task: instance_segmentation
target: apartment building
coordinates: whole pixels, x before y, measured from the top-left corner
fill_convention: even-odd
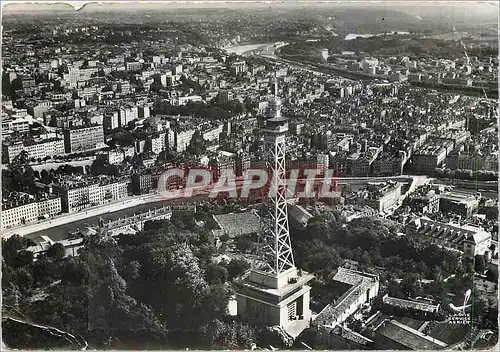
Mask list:
[[[62,211],[68,213],[80,211],[89,207],[95,206],[118,200],[128,196],[128,182],[124,180],[120,181],[111,181],[105,180],[101,181],[97,180],[89,180],[91,181],[68,182],[65,184],[56,187],[55,190],[61,197]]]
[[[84,127],[65,129],[63,133],[64,135],[64,139],[65,149],[66,153],[70,153],[81,152],[98,148],[104,145],[104,133],[103,126],[92,126],[88,127]]]
[[[450,141],[454,143],[454,148],[458,145],[465,142],[466,140],[470,138],[471,134],[469,131],[467,131],[459,129],[449,129],[439,135],[438,139],[446,141]]]
[[[52,195],[43,200],[39,200],[37,203],[38,207],[38,216],[41,217],[51,217],[55,215],[60,214],[62,210],[61,198],[57,196]]]
[[[240,153],[237,155],[236,162],[236,176],[242,176],[244,175],[246,170],[250,168],[251,163],[251,159],[249,154],[247,153]]]
[[[316,165],[317,163],[317,171],[321,173],[328,169],[329,169],[329,155],[327,154],[318,154],[316,160],[317,160]]]
[[[47,157],[51,157],[64,154],[65,152],[64,140],[56,138],[52,138],[33,142],[22,142],[22,141],[11,143],[7,143],[2,145],[3,153],[3,160],[8,163],[11,163],[15,157],[19,155],[23,150],[27,152],[28,156],[28,159],[34,158],[35,159],[43,159]]]
[[[444,223],[430,219],[425,217],[421,217],[414,220],[406,226],[406,230],[410,235],[430,241],[446,248],[463,252],[466,257],[472,258],[478,255],[485,255],[490,249],[492,237],[490,233],[474,226],[449,223]]]
[[[446,158],[446,166],[451,169],[479,170],[492,171],[498,171],[498,155],[492,155],[486,156],[480,155],[458,154],[459,153],[450,155]]]
[[[112,150],[98,154],[98,158],[99,158],[105,162],[112,165],[121,164],[123,161],[125,157],[124,152],[121,150]]]
[[[131,178],[132,192],[134,195],[138,195],[147,194],[151,192],[153,188],[153,177],[151,173],[134,173]]]
[[[132,106],[134,107],[131,107],[120,109],[119,114],[119,122],[121,127],[125,127],[126,126],[131,122],[137,120],[139,116],[139,111],[137,106]]]
[[[474,212],[478,210],[479,206],[479,201],[478,197],[472,194],[453,191],[455,192],[444,192],[440,193],[439,210],[444,213],[450,212],[461,215],[467,218],[471,216]]]
[[[453,142],[445,142],[438,145],[429,144],[423,147],[418,151],[413,154],[412,159],[413,163],[413,167],[418,170],[431,170],[441,165],[445,159],[447,155],[453,147]]]
[[[409,204],[411,204],[412,209],[419,213],[424,214],[433,214],[438,212],[439,210],[440,196],[433,190],[429,190],[429,191],[411,195],[408,199]]]
[[[221,175],[226,172],[231,172],[236,173],[236,163],[237,155],[233,153],[225,151],[219,151],[219,154],[216,159],[212,160],[210,163],[210,168],[211,166],[214,181],[218,180]]]
[[[89,207],[99,205],[100,201],[100,197],[99,184],[96,182],[77,182],[55,187],[54,190],[56,192],[61,196],[62,212],[71,213],[79,211]]]
[[[2,209],[2,215],[1,219],[2,225],[2,230],[10,227],[33,222],[38,219],[38,208],[37,203],[33,202],[26,204],[22,205],[11,208]]]
[[[395,206],[401,199],[401,195],[402,183],[388,183],[380,187],[378,186],[374,186],[375,189],[371,190],[368,197],[366,204],[373,208],[382,214],[387,212],[390,208]]]
[[[245,62],[241,62],[239,61],[231,64],[230,69],[231,74],[235,76],[246,71],[247,67]]]
[[[36,200],[33,198],[26,200],[15,202],[6,202],[2,205],[1,226],[2,229],[6,229],[15,226],[31,223],[36,221],[41,217],[51,217],[61,213],[61,197],[49,196],[44,199]]]
[[[124,198],[128,196],[128,185],[126,181],[120,181],[116,182],[113,182],[101,184],[99,188],[100,196],[100,204],[108,203],[114,201]]]
[[[51,101],[40,101],[36,102],[31,102],[27,105],[27,109],[28,113],[32,115],[34,119],[43,118],[43,114],[51,109],[53,104]]]
[[[405,162],[404,156],[402,151],[399,156],[389,155],[381,155],[373,162],[372,167],[372,175],[383,176],[401,175],[403,172],[404,160]]]
[[[141,70],[141,69],[143,65],[141,62],[127,62],[126,65],[126,70],[129,71],[137,71]]]
[[[183,106],[190,102],[202,102],[203,100],[204,99],[200,96],[196,95],[192,95],[190,96],[186,96],[177,98],[172,101],[173,105],[182,106]]]
[[[118,83],[117,87],[122,94],[129,94],[131,91],[131,87],[130,83],[126,81],[123,81]]]
[[[174,131],[173,133],[174,141],[173,145],[173,149],[178,152],[182,152],[186,150],[195,132],[195,130],[193,129],[186,129],[188,130],[180,131]]]
[[[20,117],[9,119],[6,116],[5,118],[2,114],[2,123],[1,121],[2,126],[1,131],[2,129],[2,135],[6,135],[13,132],[25,133],[29,132],[30,128],[29,127],[29,122],[27,119]]]
[[[167,142],[167,138],[166,133],[158,133],[149,137],[147,142],[149,150],[156,154],[160,153],[166,149]]]
[[[211,128],[202,134],[204,140],[211,141],[218,140],[220,135],[223,131],[223,124],[221,124],[213,128]]]
[[[118,128],[121,126],[119,125],[120,121],[119,112],[114,111],[116,112],[110,112],[106,114],[103,118],[103,126],[106,131],[113,130]]]

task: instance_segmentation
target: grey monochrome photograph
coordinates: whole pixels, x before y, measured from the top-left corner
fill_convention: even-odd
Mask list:
[[[1,350],[130,350],[243,350],[247,351],[324,350],[498,350],[498,320],[499,1],[270,1],[130,1],[4,1],[1,5]]]

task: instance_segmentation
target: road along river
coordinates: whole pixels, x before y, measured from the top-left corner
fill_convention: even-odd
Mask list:
[[[15,228],[5,230],[2,234],[2,238],[7,238],[15,234],[21,235],[32,239],[41,235],[45,235],[56,241],[66,238],[69,232],[78,229],[82,229],[88,226],[93,226],[97,225],[100,217],[106,222],[110,220],[115,220],[147,211],[154,208],[169,205],[173,205],[190,204],[208,199],[208,194],[195,195],[188,198],[167,199],[163,196],[159,194],[153,194],[137,197],[131,197],[126,200],[87,209],[78,213],[66,214],[61,215],[52,219]],[[359,185],[368,182],[383,182],[390,179],[404,181],[402,180],[412,178],[415,180],[426,182],[428,177],[422,176],[414,176],[404,175],[393,177],[344,177],[335,179],[338,184],[344,184]],[[236,189],[241,189],[242,185],[240,182]],[[296,179],[288,181],[299,181]],[[324,179],[319,179],[316,181],[321,181]]]
[[[100,215],[96,215],[75,221],[66,223],[47,229],[43,229],[31,232],[24,236],[28,238],[33,239],[43,235],[47,236],[53,240],[58,241],[67,238],[70,232],[90,226],[97,226],[99,221],[102,218],[106,222],[132,216],[135,214],[146,212],[151,209],[158,208],[169,205],[173,205],[190,204],[195,202],[199,202],[207,198],[206,194],[199,196],[195,196],[188,199],[162,200],[144,204],[137,205],[133,207],[115,211],[110,211]]]

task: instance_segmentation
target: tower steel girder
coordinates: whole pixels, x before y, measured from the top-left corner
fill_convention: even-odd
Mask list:
[[[263,213],[261,217],[261,231],[258,255],[265,264],[265,272],[277,277],[285,271],[295,266],[290,237],[288,219],[286,196],[286,184],[285,163],[286,141],[285,134],[288,129],[286,119],[282,119],[283,124],[264,128],[265,156],[266,166],[271,178],[270,186],[270,194],[266,195],[263,201]],[[281,118],[279,100],[278,102],[271,106],[268,111],[268,119]]]

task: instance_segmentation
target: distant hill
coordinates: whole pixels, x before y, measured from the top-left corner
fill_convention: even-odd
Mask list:
[[[332,10],[324,13],[325,17],[328,13],[328,16],[334,17],[333,23],[334,27],[340,31],[356,33],[382,33],[392,31],[408,31],[415,30],[421,21],[416,17],[403,12],[383,9],[368,9],[364,10],[358,9],[340,9],[338,10]]]
[[[226,3],[221,0],[221,4],[191,3],[138,3],[131,1],[127,3],[89,3],[82,6],[82,2],[75,1],[53,4],[10,4],[3,7],[3,16],[23,14],[43,17],[54,14],[74,15],[78,17],[99,12],[106,13],[106,22],[114,21],[114,17],[108,17],[113,13],[117,14],[122,13],[138,15],[142,13],[151,13],[157,16],[169,13],[180,17],[185,16],[187,20],[202,18],[207,21],[224,19],[225,11],[252,14],[256,19],[279,18],[290,21],[316,20],[318,25],[332,29],[337,33],[379,33],[391,31],[408,31],[432,33],[451,32],[454,25],[457,31],[467,31],[474,34],[489,35],[496,35],[498,26],[498,4],[486,3],[473,4],[461,3],[448,4],[442,3],[411,4],[393,3],[389,0],[379,3],[353,3],[329,4],[279,3],[275,4],[251,3],[240,4]],[[69,3],[81,8],[77,12]]]

